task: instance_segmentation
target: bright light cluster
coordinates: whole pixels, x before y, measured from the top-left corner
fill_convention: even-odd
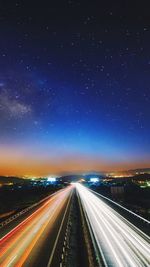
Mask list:
[[[90,177],[90,182],[95,183],[99,182],[99,179],[95,177],[91,178]]]
[[[56,178],[54,177],[49,177],[48,176],[47,181],[52,183],[55,182],[56,182]]]

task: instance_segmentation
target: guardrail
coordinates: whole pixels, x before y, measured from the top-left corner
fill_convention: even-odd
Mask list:
[[[26,208],[10,217],[4,221],[0,223],[0,229],[8,224],[20,216],[24,214],[30,210],[37,206],[48,199],[49,198],[54,196],[58,191],[57,191],[56,192],[48,196],[36,203]],[[59,190],[60,191],[65,189],[63,189]]]
[[[101,194],[100,194],[93,190],[89,189],[91,192],[103,198],[119,207],[126,211],[135,216],[139,219],[146,223],[150,224],[150,221],[146,219],[132,211],[126,208],[118,203],[114,201],[109,198],[106,197]]]

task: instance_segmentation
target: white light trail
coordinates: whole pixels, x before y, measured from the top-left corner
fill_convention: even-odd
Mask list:
[[[90,189],[91,192],[93,192],[102,198],[105,199],[114,204],[122,209],[123,209],[128,212],[135,216],[139,219],[149,224],[150,224],[150,221],[146,219],[132,211],[126,208],[118,203],[114,201],[109,198],[108,198],[103,195],[93,191],[93,190]]]
[[[93,193],[86,188],[80,184],[75,184],[84,210],[91,227],[98,247],[100,251],[102,251],[106,266],[121,267],[150,267],[150,238],[109,206],[102,200]]]

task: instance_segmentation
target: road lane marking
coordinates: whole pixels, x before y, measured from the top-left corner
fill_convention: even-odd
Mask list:
[[[42,217],[39,222],[41,224],[42,228],[40,231],[40,232],[43,231],[43,227],[45,228],[46,226],[44,225],[47,225],[53,216],[56,211],[61,205],[62,208],[65,203],[66,199],[69,197],[68,196],[68,190],[70,191],[70,187],[69,189],[67,187],[66,192],[66,193],[65,195],[65,193],[61,194],[60,194],[57,196],[59,199],[52,202],[53,208],[54,209],[50,208],[47,209],[47,206],[45,212],[49,212],[49,215],[51,215],[49,218],[48,222],[47,219],[47,213],[44,217],[42,214]],[[4,265],[5,267],[9,265],[8,264],[10,260],[13,256],[13,255],[17,253],[13,253],[16,251],[12,251],[14,252],[10,254],[12,254],[11,257],[10,256],[8,260],[6,257],[6,261]],[[26,243],[30,241],[28,241],[30,237],[28,239],[28,237],[22,242],[24,243],[21,249],[22,249],[24,245],[26,246],[25,242]],[[19,266],[19,267],[23,266],[23,263],[22,265],[21,260],[19,260],[18,264],[14,265],[17,267]],[[36,243],[36,237],[34,237],[34,240],[32,242],[32,246],[33,248],[35,241]],[[39,228],[37,227],[33,230],[35,231]],[[46,221],[43,226],[43,220],[45,221],[46,219]],[[21,255],[21,259],[24,259],[25,257],[25,255],[24,256],[23,258]],[[25,254],[27,255],[27,250],[26,250],[24,254]],[[30,253],[31,249],[29,252],[29,246],[28,248],[28,252]],[[63,199],[63,205],[61,203],[62,203],[62,199]],[[67,198],[66,197],[66,195],[67,194]],[[34,234],[33,232],[32,236]],[[64,200],[65,198],[65,201]],[[30,246],[31,248],[31,245]]]
[[[63,225],[65,219],[68,209],[72,195],[72,191],[68,202],[67,205],[63,218],[58,232],[55,242],[53,248],[51,255],[48,262],[47,267],[50,267],[52,262],[53,258],[56,248],[60,235]]]
[[[140,230],[136,228],[137,227],[132,228],[133,225],[130,223],[115,211],[107,204],[104,201],[97,197],[94,192],[79,184],[77,184],[77,188],[80,199],[82,206],[85,211],[92,229],[94,235],[97,240],[97,244],[101,246],[108,264],[112,264],[114,266],[131,266],[133,267],[150,266],[149,263],[149,243],[147,240],[148,236],[143,235]]]
[[[7,267],[11,266],[12,262],[16,259],[17,255],[16,254],[8,264]]]
[[[1,238],[0,239],[0,245],[1,245],[3,241],[17,230],[29,220],[37,213],[47,205],[50,204],[48,203],[55,199],[56,196],[57,198],[57,193],[59,194],[65,189],[61,189],[63,190],[58,191],[48,197],[51,199],[48,200],[40,207],[30,215],[24,220],[16,226],[5,235]]]

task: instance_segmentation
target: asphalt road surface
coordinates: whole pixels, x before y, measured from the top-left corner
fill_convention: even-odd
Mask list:
[[[80,184],[76,184],[77,192],[78,192],[82,207],[84,211],[90,226],[92,234],[94,238],[98,252],[97,257],[101,256],[103,260],[103,266],[120,267],[150,267],[150,238],[139,229],[132,224],[108,205],[101,199],[95,194]]]
[[[0,239],[0,267],[22,267],[20,266],[28,267],[32,266],[41,267],[55,267],[60,265],[62,248],[64,239],[64,234],[68,220],[69,210],[72,194],[74,189],[73,186],[69,186],[63,190],[58,191],[55,195],[45,201],[35,210],[26,218],[13,228],[6,234]]]

